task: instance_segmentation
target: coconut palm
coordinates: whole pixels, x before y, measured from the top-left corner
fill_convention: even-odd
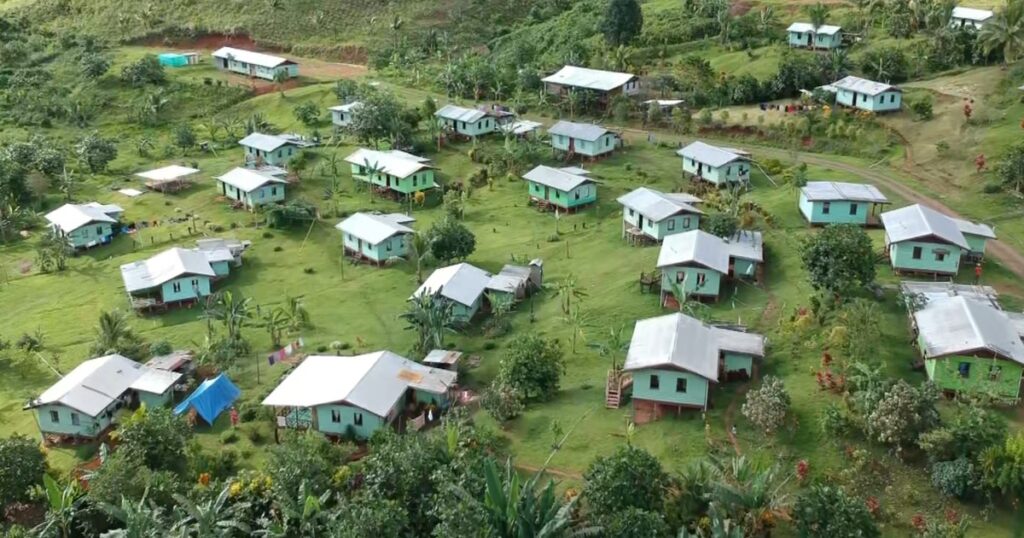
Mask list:
[[[570,314],[563,317],[563,321],[568,324],[572,332],[571,343],[571,350],[575,355],[576,349],[577,339],[586,341],[586,331],[591,325],[590,316],[581,310],[578,303]]]
[[[1017,60],[1024,52],[1024,0],[1011,0],[1008,4],[987,21],[980,31],[979,40],[982,47],[986,54],[998,50],[1002,52],[1004,63],[1011,63]]]
[[[429,260],[431,256],[429,240],[425,234],[417,232],[411,235],[409,239],[410,255],[416,264],[417,283],[421,284],[423,281],[422,267]]]
[[[407,322],[407,329],[418,331],[417,351],[425,353],[431,349],[444,348],[444,336],[448,333],[453,331],[456,322],[452,303],[440,295],[440,289],[433,293],[424,292],[410,300],[407,311],[398,316]]]
[[[239,511],[249,507],[247,503],[228,504],[230,484],[222,489],[216,497],[202,502],[196,502],[180,494],[172,495],[177,503],[177,508],[184,513],[184,517],[174,525],[172,530],[186,533],[187,535],[201,537],[218,537],[242,535],[248,535],[251,531],[249,526],[236,517]]]
[[[123,312],[115,310],[101,312],[99,318],[92,350],[94,355],[99,355],[118,350],[121,344],[126,340],[133,337],[133,334],[127,318]]]
[[[252,320],[251,311],[251,298],[237,297],[230,291],[223,291],[212,296],[208,301],[203,317],[208,320],[208,331],[212,330],[209,320],[217,320],[222,322],[227,333],[228,339],[233,342],[240,340],[241,336],[241,329],[246,326]]]

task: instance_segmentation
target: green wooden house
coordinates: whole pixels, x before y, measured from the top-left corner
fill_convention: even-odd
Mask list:
[[[212,53],[213,63],[217,69],[230,71],[250,77],[274,81],[281,77],[288,79],[298,77],[299,73],[299,67],[297,63],[286,58],[230,47],[223,47]]]
[[[984,253],[986,240],[995,236],[990,227],[959,219],[954,219],[926,206],[917,204],[882,213],[881,218],[885,231],[886,252],[896,273],[921,273],[935,275],[956,275],[963,259],[976,259]],[[967,240],[968,235],[972,238],[973,244]]]
[[[899,111],[902,104],[902,91],[897,87],[888,84],[873,81],[854,76],[848,76],[826,87],[836,92],[836,103],[842,105],[871,112],[878,113]]]
[[[632,401],[634,409],[634,421],[644,423],[659,419],[668,412],[678,413],[686,409],[708,409],[711,404],[711,391],[714,384],[733,379],[748,379],[753,377],[759,359],[764,357],[765,340],[763,336],[747,332],[739,327],[712,326],[680,313],[666,315],[637,321],[634,330],[623,368],[632,378]]]
[[[100,245],[108,244],[116,234],[120,219],[125,211],[118,205],[93,203],[85,204],[65,204],[59,208],[44,215],[51,229],[56,236],[64,239],[74,249],[85,249]]]
[[[162,252],[148,259],[127,264],[121,266],[122,279],[132,307],[138,310],[164,309],[181,304],[191,304],[212,293],[213,282],[229,274],[231,267],[239,265],[241,253],[235,246],[244,244],[235,241],[233,245],[201,244],[200,248],[186,249],[175,247]],[[245,243],[241,250],[249,246]]]
[[[824,25],[815,28],[813,24],[802,22],[795,22],[787,28],[789,47],[830,50],[842,47],[843,41],[843,34],[840,26]]]
[[[799,200],[799,208],[803,216],[811,225],[854,224],[865,226],[878,224],[879,210],[890,202],[874,185],[837,182],[813,181],[801,188]]]
[[[957,218],[952,218],[963,235],[969,247],[962,253],[962,261],[967,262],[980,262],[984,257],[988,240],[993,240],[997,238],[993,228],[983,223],[977,223]]]
[[[357,258],[368,260],[377,264],[381,264],[393,258],[403,258],[408,254],[410,237],[414,232],[408,225],[416,220],[412,217],[398,213],[388,214],[356,212],[335,226],[342,233],[345,252]]]
[[[575,210],[593,203],[597,202],[597,183],[589,176],[589,172],[581,168],[575,167],[556,168],[540,165],[528,172],[523,177],[527,184],[530,203],[536,204],[541,207],[551,207],[566,210]]]
[[[513,113],[498,108],[486,109],[470,108],[449,104],[436,111],[435,116],[442,130],[451,134],[455,134],[470,138],[474,138],[498,131],[502,125],[510,122],[515,118]]]
[[[253,210],[265,205],[279,203],[285,201],[287,181],[279,174],[267,171],[236,167],[225,174],[215,178],[218,183],[218,191],[220,195],[246,208]]]
[[[592,159],[608,155],[614,152],[621,144],[622,140],[618,134],[598,125],[571,122],[567,121],[560,121],[548,129],[552,147],[556,153],[563,154],[569,158],[580,156]]]
[[[718,299],[724,282],[730,278],[760,281],[763,264],[763,241],[761,233],[756,231],[741,231],[727,240],[700,230],[693,230],[688,232],[668,236],[663,240],[657,263],[661,276],[662,301],[666,304],[677,296],[677,287],[688,296],[700,299]]]
[[[493,276],[488,272],[467,263],[461,263],[440,268],[435,270],[414,293],[410,299],[418,297],[422,294],[434,294],[452,303],[455,320],[460,323],[469,323],[478,312],[484,307],[486,298],[485,294]]]
[[[368,183],[379,191],[408,195],[438,187],[435,178],[435,170],[428,159],[397,150],[381,151],[361,148],[344,159],[350,164],[352,176],[356,180]]]
[[[686,193],[665,193],[644,187],[640,187],[616,199],[623,207],[623,237],[629,237],[633,243],[639,238],[648,238],[658,243],[668,236],[698,229],[700,218],[704,213],[695,206],[703,201],[699,198]]]
[[[277,409],[277,428],[311,429],[335,437],[366,439],[379,429],[386,427],[400,428],[405,418],[419,417],[423,420],[437,420],[455,401],[453,391],[457,376],[457,372],[422,365],[389,351],[379,351],[356,356],[310,356],[285,376],[275,389],[261,403]]]
[[[724,186],[749,183],[751,166],[749,155],[745,152],[735,149],[718,147],[700,141],[696,141],[676,151],[683,161],[683,172],[696,179],[703,180],[718,186]]]
[[[182,374],[148,367],[117,354],[113,354],[88,360],[83,362],[36,398],[29,401],[25,408],[35,412],[39,429],[44,437],[94,439],[109,429],[118,410],[125,407],[132,408],[142,404],[152,408],[166,405],[171,402],[175,383],[181,378]]]
[[[256,167],[268,166],[282,167],[287,165],[288,161],[300,152],[303,144],[290,137],[257,133],[251,133],[238,142],[244,149],[245,162]]]

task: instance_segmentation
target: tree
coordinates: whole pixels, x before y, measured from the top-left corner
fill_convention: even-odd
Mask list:
[[[281,97],[285,97],[285,86],[290,77],[289,72],[285,69],[279,69],[281,70],[276,70],[273,77],[273,81],[277,88]]]
[[[287,330],[293,334],[297,334],[303,329],[311,328],[313,326],[310,315],[301,298],[296,296],[286,295],[283,310],[285,318]]]
[[[100,504],[101,510],[122,526],[101,536],[105,538],[159,538],[165,535],[169,523],[162,508],[154,505],[147,499],[145,492],[140,500],[134,502],[131,498],[123,497],[118,499],[119,504],[109,503]],[[90,480],[89,500],[94,502],[92,484]]]
[[[190,428],[184,417],[177,416],[170,409],[159,407],[151,409],[142,406],[130,415],[121,425],[117,432],[117,438],[120,443],[119,451],[123,451],[127,456],[139,458],[149,469],[182,472],[187,464],[187,449],[191,434]]]
[[[636,508],[626,508],[613,512],[592,515],[593,519],[601,524],[605,536],[620,538],[666,538],[670,536],[668,525],[661,513],[657,512],[641,510]]]
[[[781,379],[773,376],[766,376],[760,387],[747,392],[745,401],[742,407],[742,414],[767,435],[771,435],[784,425],[791,401]]]
[[[642,448],[628,444],[620,447],[611,456],[600,456],[594,459],[584,474],[584,483],[582,494],[590,514],[609,514],[630,508],[645,511],[659,513],[663,511],[666,493],[670,481],[659,460]]]
[[[443,264],[454,260],[465,259],[475,250],[476,240],[472,232],[463,224],[457,220],[446,217],[438,221],[428,230],[427,235],[429,239],[431,256]]]
[[[738,218],[727,213],[712,213],[704,222],[706,231],[711,234],[723,238],[730,238],[734,236],[739,228]]]
[[[84,493],[75,479],[62,486],[47,474],[43,474],[43,482],[47,509],[45,521],[33,530],[37,536],[56,536],[62,538],[70,538],[77,535],[75,528],[79,518]]]
[[[127,84],[134,87],[140,87],[149,84],[157,85],[162,84],[166,81],[166,75],[163,67],[156,56],[151,54],[147,54],[138,60],[123,67],[121,74],[121,79]]]
[[[64,271],[67,267],[67,260],[73,254],[73,250],[66,240],[54,233],[47,233],[42,235],[36,247],[37,260],[41,272],[60,271]]]
[[[628,349],[629,341],[625,336],[625,332],[624,327],[619,326],[609,329],[606,337],[602,340],[591,342],[587,346],[594,349],[603,358],[610,360],[610,364],[611,370],[616,371],[620,370],[621,366],[618,362],[618,358],[624,354]]]
[[[841,488],[825,485],[815,485],[799,496],[795,505],[793,517],[800,537],[812,537],[827,536],[835,538],[869,538],[881,536],[880,532],[864,502],[848,495]]]
[[[445,443],[438,443],[423,436],[400,435],[392,431],[382,431],[371,438],[369,456],[362,460],[363,490],[370,496],[395,501],[405,508],[408,514],[409,528],[399,536],[429,536],[432,518],[428,515],[434,503],[433,493],[436,488],[431,478],[437,470],[447,464],[452,456]]]
[[[26,501],[30,498],[30,488],[42,485],[42,479],[47,470],[46,456],[40,449],[38,442],[19,435],[0,440],[0,506],[4,506],[10,503]]]
[[[412,130],[410,126],[404,120],[404,108],[395,96],[387,91],[372,91],[362,99],[362,105],[352,119],[350,129],[361,143],[372,144],[376,147],[380,146],[381,142],[386,142],[393,147],[400,147],[405,145]]]
[[[643,26],[643,16],[638,0],[610,0],[600,27],[609,45],[616,46],[628,44],[640,34]]]
[[[304,487],[308,491],[318,495],[324,492],[332,490],[331,479],[339,466],[343,463],[349,452],[348,445],[334,445],[322,435],[312,431],[306,431],[286,436],[282,443],[271,448],[269,460],[266,467],[276,498],[297,498]]]
[[[1018,143],[1010,148],[996,167],[996,174],[1006,188],[1010,189],[1019,195],[1024,194],[1024,143]]]
[[[410,256],[416,263],[416,267],[417,283],[423,283],[422,270],[423,265],[431,255],[430,244],[429,238],[424,233],[414,232],[409,239],[408,245],[410,248]]]
[[[305,102],[295,106],[293,110],[295,118],[308,127],[314,127],[320,122],[320,110],[316,103],[312,102]]]
[[[485,463],[484,472],[486,487],[482,504],[486,511],[489,531],[486,535],[498,538],[517,538],[521,537],[548,538],[564,536],[572,525],[572,510],[579,497],[573,497],[568,503],[560,504],[555,494],[554,482],[550,480],[544,488],[538,487],[542,471],[537,472],[524,482],[508,460],[502,473],[493,460],[488,458]],[[460,492],[461,497],[471,500],[466,492]]]
[[[179,147],[186,155],[188,151],[196,145],[196,136],[194,131],[190,125],[183,123],[176,128],[174,132],[174,137],[175,145]]]
[[[826,24],[828,17],[830,8],[819,2],[818,3],[807,7],[806,10],[812,26],[814,28],[813,33],[816,33],[818,29]]]
[[[574,300],[577,304],[588,295],[585,289],[574,274],[570,273],[557,284],[557,293],[560,298],[560,302],[563,314],[568,315],[571,313]]]
[[[146,353],[146,345],[141,338],[136,335],[130,326],[128,318],[123,311],[101,311],[95,333],[95,339],[90,351],[91,356],[98,356],[116,353],[134,359],[143,359]]]
[[[497,380],[521,393],[528,400],[538,399],[543,400],[550,399],[558,391],[560,378],[565,369],[562,350],[557,340],[545,339],[535,335],[516,336],[508,345],[506,353],[500,362]]]
[[[984,450],[980,458],[980,464],[982,475],[982,483],[988,488],[999,491],[1015,500],[1020,500],[1024,495],[1024,433],[1019,432],[1014,435],[1007,436],[1005,440],[1001,445]]]
[[[80,161],[93,173],[103,172],[109,163],[117,157],[118,152],[115,141],[101,137],[97,132],[93,132],[88,135],[79,141],[75,148],[76,153]]]
[[[445,335],[453,331],[456,322],[453,309],[453,303],[440,294],[441,290],[432,290],[421,293],[410,300],[406,312],[401,314],[400,318],[407,322],[407,329],[418,331],[416,350],[423,355],[432,349],[445,349],[444,341]]]
[[[97,79],[105,74],[111,66],[111,62],[109,58],[99,53],[91,52],[83,54],[79,60],[79,64],[82,72],[85,77],[91,79]]]
[[[464,216],[464,196],[463,192],[455,190],[450,190],[443,195],[443,203],[446,214],[448,218],[461,220]]]
[[[935,386],[926,382],[919,388],[914,388],[901,378],[885,392],[866,418],[867,432],[872,439],[884,444],[894,445],[899,449],[917,440],[920,435],[933,429],[939,424],[940,420],[935,404],[938,396]]]
[[[874,253],[871,240],[862,227],[851,224],[829,225],[819,233],[810,235],[801,245],[801,254],[804,267],[808,272],[810,283],[815,289],[828,291],[837,294],[845,293],[858,286],[865,286],[873,282],[875,277]]]
[[[770,528],[778,517],[788,510],[788,497],[781,492],[786,480],[779,480],[779,466],[761,466],[742,456],[732,458],[712,457],[710,466],[705,472],[707,476],[707,486],[706,498],[712,504],[717,506],[733,521],[737,522],[744,530],[744,536],[760,535]]]
[[[1024,51],[1024,2],[1017,0],[1011,0],[1001,9],[996,12],[993,17],[986,21],[979,33],[978,38],[979,44],[986,55],[996,51],[1001,52],[1004,62],[1008,64],[1017,60]]]
[[[494,419],[500,423],[510,420],[519,416],[523,411],[525,407],[522,394],[520,392],[508,385],[503,383],[492,383],[483,393],[481,399],[481,405]]]

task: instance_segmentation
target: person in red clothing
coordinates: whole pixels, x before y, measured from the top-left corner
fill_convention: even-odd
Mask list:
[[[974,281],[975,285],[979,284],[982,274],[982,266],[980,262],[976,264],[974,271],[975,278]]]
[[[239,422],[239,414],[236,407],[233,406],[230,411],[230,418],[231,424],[233,428],[237,427]]]

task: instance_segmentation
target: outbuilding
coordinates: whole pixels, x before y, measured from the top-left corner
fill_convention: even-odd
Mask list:
[[[191,177],[200,172],[198,169],[179,165],[171,165],[135,174],[138,177],[142,178],[147,188],[157,191],[164,192],[176,192],[188,187],[191,183]]]
[[[341,127],[346,127],[350,125],[357,110],[363,106],[362,102],[357,101],[341,105],[335,106],[329,108],[332,118],[332,124]]]
[[[485,295],[493,275],[488,272],[467,263],[461,263],[436,269],[414,293],[410,299],[416,298],[424,294],[431,294],[451,303],[455,320],[461,323],[469,323],[472,319],[484,306]]]
[[[949,24],[951,28],[960,29],[972,28],[979,31],[994,15],[993,11],[984,9],[956,6],[952,11]]]

